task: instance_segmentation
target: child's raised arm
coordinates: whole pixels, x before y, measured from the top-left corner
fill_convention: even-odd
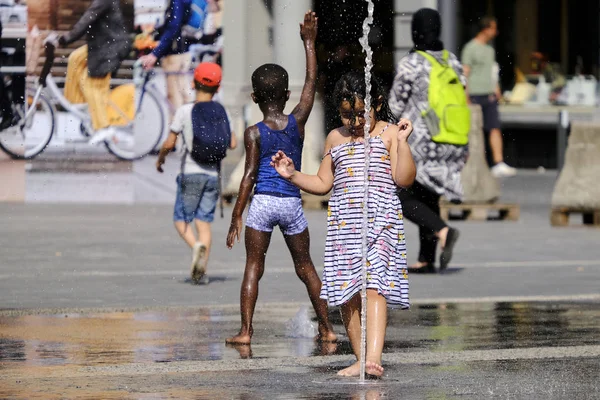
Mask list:
[[[306,72],[305,81],[299,104],[294,109],[292,113],[299,124],[301,135],[304,136],[304,127],[312,109],[315,97],[317,76],[317,62],[315,44],[317,33],[318,18],[314,12],[308,11],[304,17],[304,22],[300,24],[300,34],[304,44],[306,59]]]

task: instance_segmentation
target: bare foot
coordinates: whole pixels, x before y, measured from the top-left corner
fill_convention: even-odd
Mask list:
[[[332,329],[328,329],[318,333],[319,334],[314,338],[316,342],[333,343],[337,342],[337,336]]]
[[[380,377],[383,375],[384,369],[382,366],[376,363],[371,361],[367,361],[365,366],[365,370],[368,375],[371,375],[375,377]],[[360,370],[359,373],[360,375]]]
[[[325,356],[332,355],[337,351],[337,342],[317,342],[317,348],[318,352],[321,356]]]
[[[417,262],[408,267],[411,269],[419,269],[424,267],[428,265],[428,263],[424,262]]]
[[[239,334],[233,337],[226,339],[226,344],[245,345],[250,345],[251,343],[251,336],[248,334],[239,333]]]
[[[229,343],[225,346],[237,350],[239,354],[241,359],[247,359],[252,358],[253,353],[250,344],[233,344]]]
[[[349,367],[346,368],[341,370],[336,374],[340,376],[350,377],[359,376],[360,374],[360,363],[357,361]]]

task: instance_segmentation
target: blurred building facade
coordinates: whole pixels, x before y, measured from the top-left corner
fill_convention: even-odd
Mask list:
[[[514,86],[516,68],[525,75],[536,73],[534,53],[541,53],[546,60],[559,66],[564,74],[571,75],[577,72],[598,76],[600,55],[599,0],[489,0],[377,0],[375,6],[375,23],[372,28],[370,41],[374,51],[374,72],[390,85],[396,62],[409,51],[412,45],[410,26],[412,14],[421,7],[437,8],[442,15],[443,27],[442,38],[447,48],[459,54],[462,46],[476,34],[478,21],[482,16],[491,15],[497,18],[500,33],[494,43],[500,68],[502,90],[510,90]],[[318,41],[319,67],[319,106],[311,118],[311,130],[316,130],[319,137],[324,137],[331,124],[323,121],[331,112],[327,103],[332,84],[344,68],[363,69],[364,56],[358,43],[366,10],[366,0],[236,0],[235,6],[226,6],[223,19],[225,40],[223,64],[225,70],[224,101],[238,118],[238,130],[260,117],[257,109],[249,102],[250,76],[255,67],[267,62],[281,63],[290,73],[292,91],[299,94],[304,76],[304,55],[298,33],[298,25],[305,10],[312,9],[319,13],[320,29]]]

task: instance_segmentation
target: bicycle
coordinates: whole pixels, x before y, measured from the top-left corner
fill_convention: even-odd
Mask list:
[[[55,79],[50,73],[55,60],[54,56],[57,45],[55,38],[45,40],[45,61],[40,75],[34,87],[26,90],[27,101],[22,105],[15,107],[15,125],[0,132],[0,148],[15,159],[31,159],[43,152],[47,147],[54,136],[58,122],[56,106],[58,104],[71,115],[80,120],[80,133],[85,137],[91,137],[94,133],[90,116],[86,111],[86,104],[71,104],[64,96]],[[132,161],[146,156],[158,145],[166,129],[167,120],[164,109],[159,99],[162,95],[153,87],[147,85],[150,75],[142,76],[142,81],[116,87],[135,92],[131,103],[135,105],[134,113],[122,109],[112,101],[109,102],[109,108],[120,122],[115,136],[104,143],[108,151],[120,159]]]

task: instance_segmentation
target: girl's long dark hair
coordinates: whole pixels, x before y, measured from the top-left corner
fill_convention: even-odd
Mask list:
[[[366,85],[364,75],[355,70],[346,74],[339,79],[335,86],[333,97],[334,103],[339,106],[344,101],[348,101],[353,109],[357,98],[364,102],[366,94]],[[395,123],[396,119],[389,106],[387,98],[387,93],[383,85],[379,79],[372,75],[371,84],[371,95],[372,101],[371,105],[375,108],[376,120]],[[376,108],[380,106],[379,112]]]

